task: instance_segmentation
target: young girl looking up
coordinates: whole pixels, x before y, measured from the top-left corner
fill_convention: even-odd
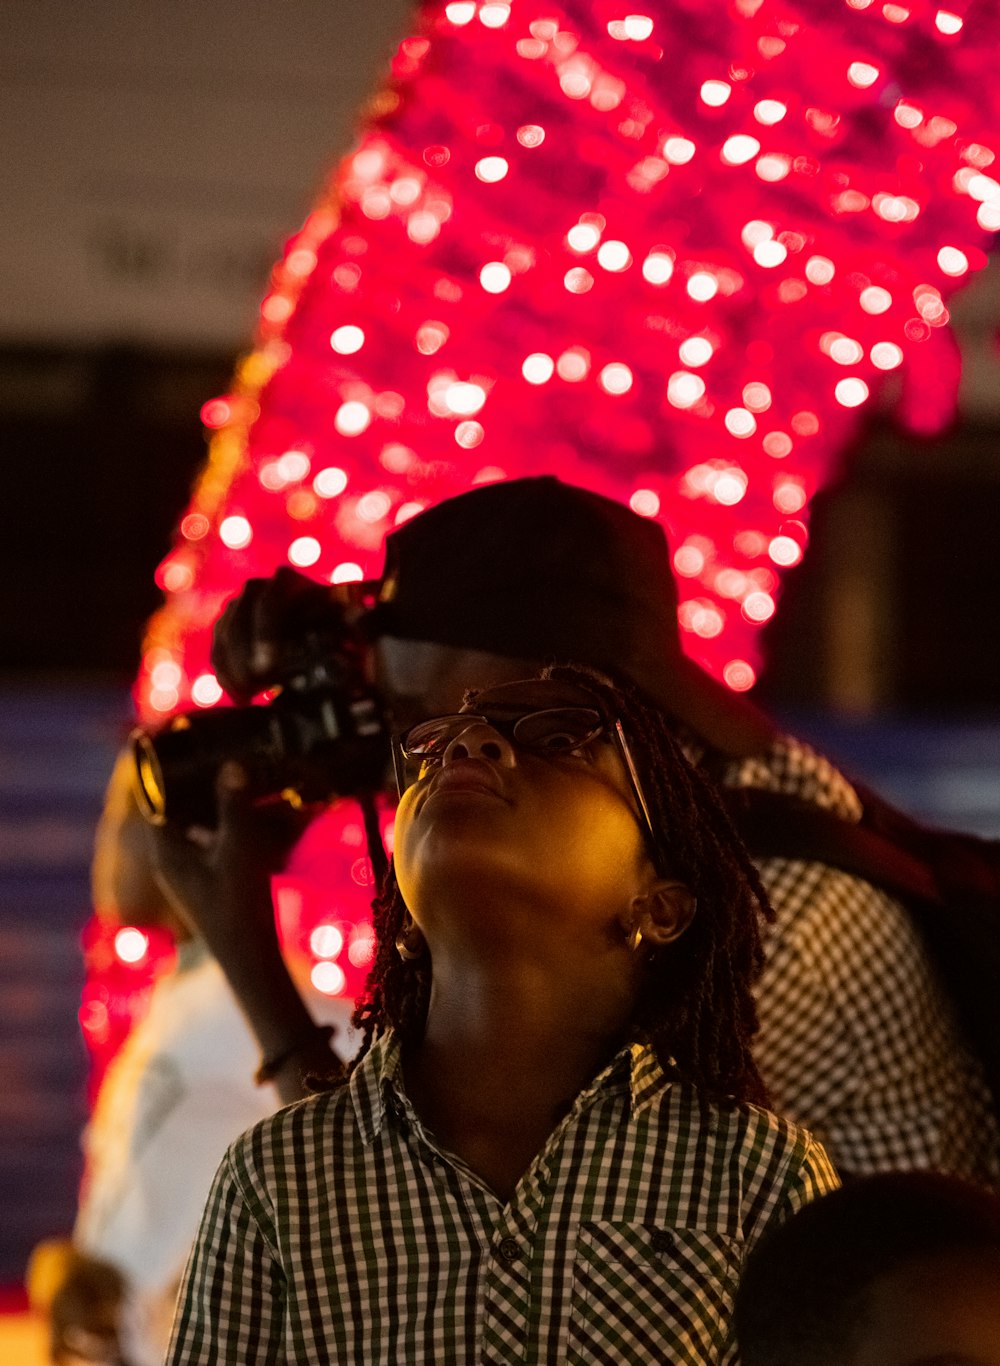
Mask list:
[[[180,1298],[170,1362],[508,1363],[728,1362],[732,1301],[744,1253],[763,1231],[836,1182],[822,1149],[805,1133],[768,1112],[749,1049],[756,1019],[749,985],[761,959],[757,925],[765,902],[755,872],[711,790],[686,762],[654,708],[591,673],[563,668],[473,695],[462,714],[421,723],[396,742],[401,798],[395,829],[394,871],[374,911],[377,945],[367,998],[358,1011],[363,1050],[346,1079],[253,1128],[230,1149],[216,1179]],[[222,822],[239,820],[239,793],[222,803]]]

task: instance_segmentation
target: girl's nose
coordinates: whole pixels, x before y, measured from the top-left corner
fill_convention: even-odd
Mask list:
[[[463,759],[472,758],[482,758],[506,767],[513,767],[516,761],[514,749],[511,743],[488,723],[478,721],[472,722],[455,737],[446,748],[443,758],[444,765]]]

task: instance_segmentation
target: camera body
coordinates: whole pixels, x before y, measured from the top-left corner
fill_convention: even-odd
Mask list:
[[[248,771],[259,801],[284,797],[310,803],[376,791],[383,786],[390,752],[388,728],[378,695],[367,675],[367,643],[359,635],[334,641],[312,638],[300,667],[283,679],[271,702],[243,707],[227,706],[176,714],[159,729],[139,727],[130,736],[139,806],[151,823],[214,828],[217,823],[215,788],[217,774],[226,760],[238,760]]]

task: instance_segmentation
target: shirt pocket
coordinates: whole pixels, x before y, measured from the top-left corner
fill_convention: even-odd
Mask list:
[[[742,1260],[742,1246],[736,1238],[704,1229],[591,1220],[580,1225],[575,1263],[567,1361],[574,1364],[651,1362],[692,1363],[728,1361],[732,1308]]]

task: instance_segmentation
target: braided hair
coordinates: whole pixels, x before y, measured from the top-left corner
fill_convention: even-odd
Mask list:
[[[762,965],[760,920],[774,918],[759,877],[713,786],[683,755],[667,716],[632,687],[585,668],[563,666],[546,669],[542,676],[574,684],[593,694],[606,718],[620,720],[630,744],[655,831],[649,850],[658,873],[683,881],[698,901],[691,924],[677,941],[658,949],[643,948],[644,964],[628,1037],[652,1045],[660,1061],[694,1083],[708,1101],[766,1103],[766,1092],[751,1055],[751,1041],[758,1025],[751,987]],[[360,1057],[389,1026],[407,1043],[420,1041],[430,1000],[431,967],[428,957],[402,961],[395,947],[407,912],[392,867],[373,908],[376,949],[366,988],[353,1020],[363,1035]]]

